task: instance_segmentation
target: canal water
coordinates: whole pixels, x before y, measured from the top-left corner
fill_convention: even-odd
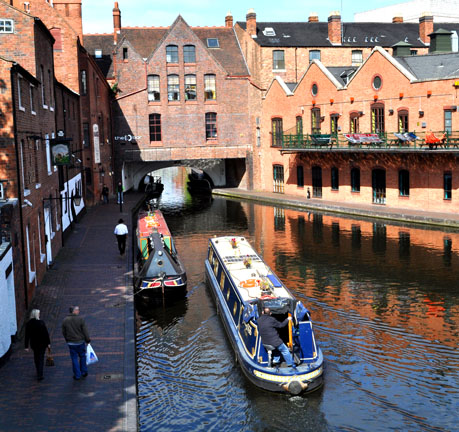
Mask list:
[[[137,344],[139,423],[142,431],[457,431],[459,417],[459,233],[440,230],[389,224],[370,219],[361,220],[218,198],[193,198],[185,191],[186,174],[182,168],[162,171],[165,188],[160,205],[175,239],[178,251],[188,271],[188,298],[164,307],[137,302]],[[296,296],[310,309],[317,338],[325,357],[324,387],[306,396],[291,396],[268,393],[255,387],[246,380],[238,366],[205,281],[204,261],[209,237],[228,234],[246,237]]]

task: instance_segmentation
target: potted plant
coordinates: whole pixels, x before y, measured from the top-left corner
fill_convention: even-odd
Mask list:
[[[237,248],[237,243],[236,238],[232,238],[230,241],[232,248]]]
[[[248,256],[243,259],[243,263],[246,268],[251,268],[252,261],[250,257]]]

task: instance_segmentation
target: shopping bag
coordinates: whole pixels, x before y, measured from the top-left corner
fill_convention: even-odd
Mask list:
[[[91,345],[89,344],[87,345],[86,356],[86,361],[87,365],[89,365],[98,362],[98,358]]]
[[[46,360],[46,366],[55,366],[55,363],[53,358],[51,354],[51,350],[52,349],[48,348],[48,354]]]

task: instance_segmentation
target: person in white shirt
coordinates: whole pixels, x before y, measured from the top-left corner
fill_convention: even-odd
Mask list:
[[[115,228],[114,233],[116,236],[118,244],[118,248],[120,253],[120,255],[124,255],[126,246],[126,240],[128,232],[128,228],[127,227],[124,223],[123,219],[119,219],[118,224]]]

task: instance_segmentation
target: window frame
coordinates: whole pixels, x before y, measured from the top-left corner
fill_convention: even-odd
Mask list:
[[[313,191],[312,196],[315,198],[322,198],[323,179],[322,168],[322,167],[318,165],[314,165],[311,169],[312,185],[312,189]]]
[[[272,67],[273,71],[284,71],[285,69],[285,51],[283,50],[273,50],[272,52],[272,56],[273,62]],[[280,53],[282,58],[276,58],[276,55],[280,55]]]
[[[205,115],[205,127],[206,141],[209,141],[218,139],[217,128],[217,113],[213,112],[206,112]]]
[[[333,166],[332,168],[331,166],[331,173],[330,171],[331,177],[331,190],[334,191],[338,191],[339,189],[339,171],[338,167]]]
[[[9,34],[10,33],[14,33],[14,21],[13,19],[5,18],[0,18],[0,33],[5,33]],[[8,25],[7,24],[8,21],[10,25],[10,30],[7,30]],[[3,26],[3,30],[2,28]]]
[[[180,78],[178,74],[170,74],[168,75],[167,76],[167,84],[168,98],[168,102],[176,102],[180,101]],[[171,83],[172,80],[176,81],[178,82]],[[173,95],[177,95],[176,99],[175,97],[174,99]]]
[[[97,59],[101,59],[103,57],[103,53],[102,49],[98,48],[94,50],[94,58]]]
[[[444,131],[450,133],[452,133],[452,110],[445,109],[444,112],[443,121],[444,119]],[[450,118],[447,118],[447,114],[448,116]],[[449,122],[449,126],[448,124]]]
[[[275,117],[271,119],[271,133],[272,137],[271,142],[271,147],[282,147],[283,139],[283,121],[282,117]]]
[[[204,100],[207,101],[216,100],[216,75],[214,74],[205,74],[204,77]]]
[[[33,84],[29,83],[29,87],[30,105],[30,110],[32,115],[36,115],[35,99],[34,92],[35,87]]]
[[[169,64],[178,64],[179,62],[179,53],[178,46],[173,44],[171,44],[166,46],[166,63]]]
[[[300,187],[304,187],[304,169],[303,165],[297,165],[297,186]]]
[[[380,104],[372,104],[371,107],[371,132],[380,134],[385,132],[385,112],[384,105]]]
[[[309,62],[310,62],[315,59],[321,61],[321,50],[310,50],[309,53]]]
[[[361,65],[363,62],[363,51],[359,49],[356,49],[351,51],[351,64],[357,66]],[[358,56],[358,60],[357,58]]]
[[[360,168],[356,167],[352,167],[350,173],[350,180],[351,192],[356,193],[360,193],[361,184],[360,179]]]
[[[195,45],[189,44],[183,46],[183,59],[184,63],[189,64],[196,63],[196,49]],[[192,58],[192,61],[188,61],[190,60],[190,53],[192,53],[191,60]],[[192,48],[192,50],[189,49]]]
[[[409,171],[405,169],[400,169],[399,172],[398,180],[399,196],[402,197],[409,197],[410,195],[410,180]]]
[[[452,172],[450,171],[445,171],[443,175],[443,188],[444,200],[451,201],[452,199]]]
[[[206,39],[207,47],[211,49],[220,48],[219,42],[218,38],[208,38]],[[215,41],[215,46],[211,46],[212,44],[211,45],[210,41]]]
[[[404,109],[398,111],[397,116],[398,114],[397,124],[398,122],[398,132],[400,133],[404,133],[409,132],[409,114],[408,110]]]
[[[197,82],[196,75],[194,74],[187,74],[184,76],[184,80],[185,90],[184,89],[185,97],[185,101],[196,101],[197,99]],[[194,97],[190,98],[188,94],[193,94],[193,90],[194,92]],[[192,82],[188,82],[186,81],[191,79],[192,78],[194,79],[194,83]],[[189,89],[187,89],[187,86],[189,86]]]
[[[25,107],[23,105],[23,99],[22,90],[23,84],[22,84],[24,80],[23,81],[23,77],[21,74],[17,74],[17,84],[18,96],[17,101],[18,99],[18,106],[19,110],[24,111],[25,111]]]
[[[80,75],[81,83],[81,95],[83,96],[87,95],[87,74],[86,70],[81,70],[81,77]]]
[[[321,134],[321,115],[320,108],[316,107],[311,109],[311,133],[314,134]]]
[[[161,100],[160,91],[160,76],[155,74],[149,74],[147,77],[147,96],[148,102],[156,102]]]
[[[161,119],[161,114],[159,113],[150,113],[149,116],[149,134],[150,142],[161,142],[162,140]]]

